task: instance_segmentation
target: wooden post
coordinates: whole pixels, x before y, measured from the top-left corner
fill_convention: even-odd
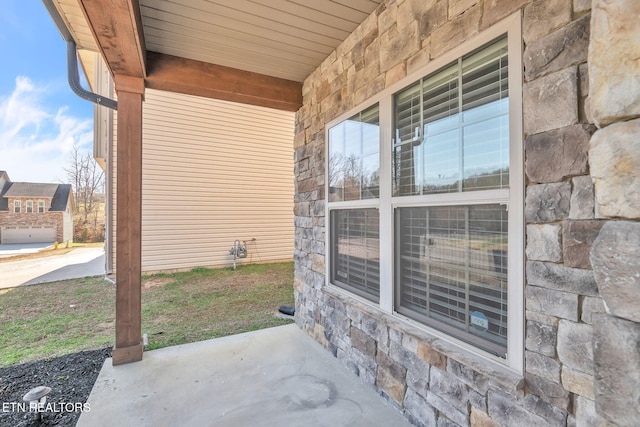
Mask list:
[[[143,355],[143,346],[141,332],[141,198],[142,176],[142,105],[144,94],[144,80],[140,78],[116,75],[114,79],[118,100],[117,125],[117,189],[116,290],[116,343],[113,353],[113,366],[141,360]]]

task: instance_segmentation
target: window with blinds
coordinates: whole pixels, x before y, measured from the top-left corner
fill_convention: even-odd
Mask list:
[[[330,279],[332,283],[370,300],[379,301],[380,285],[379,248],[379,216],[377,206],[379,195],[379,173],[380,143],[379,106],[376,104],[335,125],[328,130],[328,177],[330,220]],[[362,202],[366,202],[366,206],[362,206]],[[333,202],[340,202],[337,206]]]
[[[406,78],[386,89],[369,102],[378,102],[354,115],[350,112],[327,125],[326,136],[327,239],[328,283],[377,304],[383,312],[401,321],[421,324],[432,333],[466,349],[480,352],[522,373],[524,338],[519,333],[524,327],[523,263],[524,245],[522,122],[521,82],[512,76],[522,68],[520,15],[513,15],[500,30],[494,29],[465,43],[466,55],[446,54],[426,65],[421,79]]]
[[[369,199],[379,197],[379,108],[377,104],[348,119],[329,129],[329,202]]]
[[[503,355],[506,349],[507,313],[507,239],[508,225],[506,207],[499,204],[484,205],[397,208],[396,213],[396,281],[401,284],[397,289],[397,311],[499,355]]]
[[[394,101],[395,134],[393,141],[393,186],[394,196],[433,194],[501,188],[507,188],[509,183],[508,80],[507,38],[503,37],[463,57],[396,94]]]
[[[331,251],[332,257],[331,282],[373,301],[379,301],[380,283],[379,279],[380,273],[379,246],[379,217],[378,210],[374,208],[367,209],[346,209],[332,210],[330,219],[331,223]]]
[[[507,338],[507,210],[509,179],[509,119],[507,37],[502,37],[464,56],[397,93],[394,97],[393,194],[400,205],[403,196],[423,196],[425,207],[397,207],[395,220],[396,256],[395,268],[396,294],[395,306],[398,312],[500,356],[505,357]],[[471,204],[451,206],[445,193],[474,192],[504,188],[503,197],[491,204],[475,202]]]

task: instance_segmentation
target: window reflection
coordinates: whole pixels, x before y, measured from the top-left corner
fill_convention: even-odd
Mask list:
[[[379,197],[379,112],[378,105],[376,105],[329,129],[329,202],[366,199]]]
[[[502,39],[479,51],[463,58],[395,95],[395,123],[393,184],[395,196],[429,194],[507,188],[509,183],[508,84],[506,39]]]

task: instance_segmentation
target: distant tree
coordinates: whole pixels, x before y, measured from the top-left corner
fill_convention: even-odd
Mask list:
[[[74,145],[71,152],[67,167],[64,169],[73,188],[76,205],[76,214],[81,214],[83,219],[83,225],[87,225],[90,218],[94,219],[94,228],[96,228],[97,217],[95,214],[99,206],[99,200],[104,188],[104,172],[98,165],[95,160],[89,152],[81,152],[78,146]]]

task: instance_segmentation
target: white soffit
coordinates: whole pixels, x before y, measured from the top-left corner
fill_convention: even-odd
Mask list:
[[[97,46],[95,40],[77,0],[57,0],[53,2],[61,16],[67,23],[67,27],[70,31],[79,49],[94,51],[97,51]]]
[[[301,82],[350,34],[373,12],[382,0],[151,0],[140,0],[145,41],[147,50]]]

